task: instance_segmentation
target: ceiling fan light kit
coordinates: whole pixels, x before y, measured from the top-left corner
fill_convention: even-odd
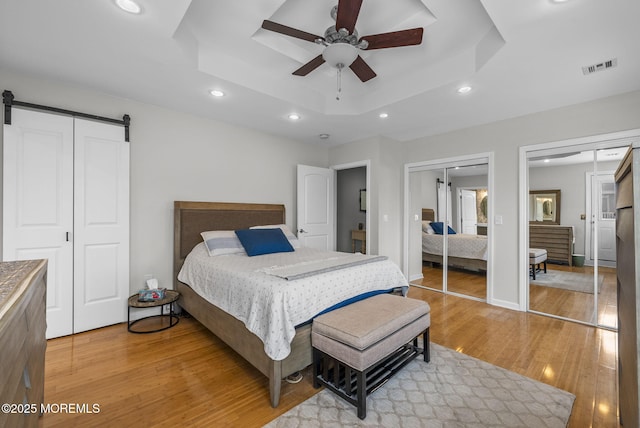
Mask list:
[[[324,50],[322,54],[323,59],[330,65],[336,68],[341,68],[350,66],[354,62],[358,55],[357,49],[353,45],[345,43],[336,43],[327,46]]]

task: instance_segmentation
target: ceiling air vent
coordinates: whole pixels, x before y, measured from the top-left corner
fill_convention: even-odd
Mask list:
[[[582,67],[583,73],[584,75],[588,75],[590,74],[617,66],[617,59],[613,58],[615,59],[608,60],[597,64]]]

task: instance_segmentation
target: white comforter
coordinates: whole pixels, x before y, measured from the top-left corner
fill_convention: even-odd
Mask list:
[[[457,234],[448,234],[448,256],[472,259],[487,260],[487,236],[479,235]],[[422,232],[422,251],[429,254],[442,255],[443,239],[443,235],[429,234]]]
[[[290,352],[290,344],[295,334],[295,326],[306,322],[325,309],[350,298],[370,291],[385,290],[397,287],[405,287],[405,294],[409,284],[396,264],[388,260],[378,261],[290,281],[268,274],[269,269],[278,266],[290,266],[324,258],[334,258],[347,253],[324,252],[308,248],[299,248],[292,252],[249,257],[244,254],[234,254],[218,256],[209,256],[202,242],[188,255],[177,279],[189,285],[192,289],[211,303],[242,321],[246,327],[263,341],[266,354],[274,360],[283,360]]]

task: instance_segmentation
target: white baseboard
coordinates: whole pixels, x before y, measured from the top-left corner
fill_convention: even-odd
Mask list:
[[[421,272],[420,274],[416,274],[412,276],[409,278],[409,282],[417,280],[420,280],[424,278],[424,276]]]
[[[498,299],[490,299],[492,300],[486,303],[488,303],[492,305],[512,310],[519,311],[525,311],[525,309],[520,307],[521,306],[517,303],[511,302]]]

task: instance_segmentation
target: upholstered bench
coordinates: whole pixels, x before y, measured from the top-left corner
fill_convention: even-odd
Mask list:
[[[530,272],[533,280],[537,279],[536,278],[536,272],[541,271],[540,264],[544,265],[544,273],[547,273],[547,250],[543,249],[531,248],[529,250],[529,262],[531,271]]]
[[[314,387],[318,388],[323,385],[357,407],[358,417],[363,420],[366,416],[366,397],[418,355],[422,353],[426,362],[430,361],[429,344],[430,308],[426,302],[391,294],[381,294],[357,302],[322,315],[314,319],[312,326],[313,365]],[[418,347],[418,335],[423,335],[423,348]]]

